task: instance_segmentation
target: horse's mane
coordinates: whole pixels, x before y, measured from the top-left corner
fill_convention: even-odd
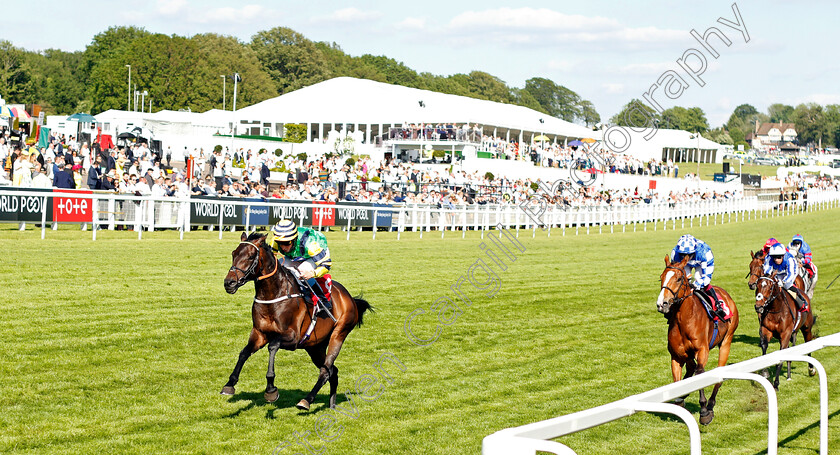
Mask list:
[[[257,232],[253,232],[249,234],[246,240],[253,243],[263,250],[268,254],[273,257],[273,253],[270,246],[266,242],[262,240],[265,239],[266,235]]]

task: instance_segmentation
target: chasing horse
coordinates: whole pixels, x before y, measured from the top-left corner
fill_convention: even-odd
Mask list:
[[[239,245],[232,251],[232,265],[224,280],[225,290],[232,295],[250,280],[255,283],[255,295],[251,310],[253,325],[247,345],[241,351],[235,367],[221,393],[225,395],[233,395],[243,365],[252,354],[267,345],[269,354],[268,370],[266,376],[267,384],[264,396],[269,403],[278,400],[279,392],[274,383],[274,361],[276,352],[280,349],[291,350],[304,349],[319,370],[318,378],[311,392],[295,406],[302,410],[308,410],[322,386],[328,381],[330,385],[329,408],[335,408],[338,383],[338,369],[334,363],[345,340],[353,328],[362,324],[364,312],[372,308],[367,301],[359,297],[354,298],[340,283],[332,281],[331,308],[317,305],[318,298],[307,299],[307,282],[298,276],[298,268],[302,262],[290,260],[284,256],[280,259],[275,257],[265,235],[254,233],[247,236],[243,232]]]
[[[739,324],[739,316],[737,308],[729,294],[719,287],[714,287],[715,294],[728,306],[730,317],[726,321],[715,315],[710,304],[704,302],[706,297],[701,297],[691,284],[685,270],[690,258],[685,255],[678,263],[665,256],[665,268],[660,277],[661,289],[657,303],[657,310],[664,314],[668,322],[668,349],[671,356],[671,368],[674,382],[679,381],[684,366],[686,378],[704,372],[711,348],[719,347],[718,366],[723,366],[727,363],[734,334]],[[700,389],[700,424],[709,425],[714,417],[714,406],[721,383],[716,383],[708,402],[704,390]],[[674,403],[683,406],[685,397],[680,397]]]
[[[806,342],[814,339],[813,328],[816,318],[812,312],[809,298],[797,287],[801,281],[795,259],[780,243],[771,247],[764,264],[763,273],[756,281],[755,309],[759,317],[760,328],[759,333],[760,337],[759,345],[765,355],[770,339],[777,338],[780,342],[780,349],[786,349],[791,343],[796,345],[796,332],[801,330]],[[781,363],[777,366],[774,387],[778,389]],[[787,379],[790,380],[790,362],[788,362]],[[813,367],[809,367],[809,375],[815,374]]]

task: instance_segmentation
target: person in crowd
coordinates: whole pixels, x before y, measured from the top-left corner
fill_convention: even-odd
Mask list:
[[[36,163],[31,181],[31,187],[36,188],[49,188],[52,186],[52,182],[46,174],[46,170],[40,163]]]
[[[690,276],[693,268],[695,272],[692,284],[695,290],[705,295],[707,299],[715,304],[714,311],[721,320],[728,321],[731,317],[731,311],[723,300],[719,298],[711,284],[712,277],[714,270],[714,257],[711,248],[704,242],[689,234],[680,237],[670,256],[672,262],[680,262],[687,257],[685,269],[686,276]]]
[[[66,189],[75,189],[76,185],[73,176],[72,165],[64,162],[64,159],[62,159],[63,167],[54,172],[53,186],[57,188]]]

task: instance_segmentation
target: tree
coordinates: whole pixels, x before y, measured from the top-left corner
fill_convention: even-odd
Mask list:
[[[728,131],[722,128],[715,128],[702,133],[702,135],[705,138],[723,145],[734,145],[734,142]]]
[[[54,49],[48,49],[39,53],[31,52],[26,53],[26,62],[32,73],[32,102],[39,104],[46,114],[69,114],[82,111],[88,106],[85,81],[88,77],[82,74],[84,66],[84,54],[78,51],[70,53]]]
[[[513,97],[511,91],[505,83],[500,79],[485,72],[477,71],[473,71],[469,73],[467,82],[469,90],[473,97],[503,103],[509,103],[513,102]]]
[[[794,110],[795,109],[791,106],[779,103],[775,103],[768,106],[768,111],[769,121],[775,123],[787,123],[791,122],[791,116]]]
[[[275,84],[263,69],[253,50],[234,37],[211,34],[194,35],[191,40],[195,42],[205,58],[209,73],[216,83],[210,85],[210,91],[206,94],[213,102],[214,107],[221,107],[223,99],[221,88],[225,88],[228,106],[232,106],[234,84],[231,78],[235,72],[240,74],[241,81],[238,85],[237,102],[237,109],[245,107],[268,99],[277,96]],[[222,83],[220,75],[225,75],[227,83]]]
[[[633,99],[623,107],[621,111],[615,115],[610,119],[610,123],[620,126],[639,128],[656,127],[662,120],[661,116],[654,110],[639,99]]]
[[[580,119],[584,122],[586,126],[591,126],[595,125],[601,121],[601,118],[594,106],[590,101],[586,100],[580,101],[581,113]]]
[[[837,104],[825,105],[825,113],[827,136],[826,141],[835,147],[840,147],[840,105]]]
[[[278,93],[284,93],[325,80],[331,77],[324,54],[316,45],[301,34],[285,27],[276,27],[270,30],[261,31],[254,35],[250,44],[262,66],[274,82]]]
[[[807,144],[811,143],[818,144],[824,141],[828,143],[829,139],[833,139],[833,134],[829,137],[828,124],[826,121],[825,113],[821,105],[814,103],[809,103],[797,105],[791,116],[791,119],[795,125],[797,134],[800,144]]]
[[[31,78],[31,74],[26,64],[25,50],[13,46],[11,42],[4,40],[0,42],[0,94],[2,94],[8,103],[25,103],[34,101],[30,98],[32,85]]]
[[[156,106],[174,110],[187,108],[201,112],[217,106],[218,88],[218,75],[210,72],[207,56],[200,50],[196,42],[183,37],[155,34],[134,40],[125,48],[126,52],[115,53],[96,65],[90,79],[94,111],[98,112],[113,108],[123,108],[126,104],[125,65],[130,57],[132,62],[132,84],[136,84],[138,91],[149,91],[144,104],[153,99]]]
[[[709,126],[703,110],[699,107],[687,108],[676,106],[661,112],[662,124],[667,127],[679,129],[687,131],[704,133],[709,130]]]
[[[532,96],[543,108],[548,114],[570,122],[582,118],[582,109],[581,104],[582,100],[578,94],[571,90],[548,79],[539,77],[527,79],[524,90],[528,91]]]

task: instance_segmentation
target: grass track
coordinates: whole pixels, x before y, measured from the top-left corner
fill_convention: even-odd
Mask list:
[[[4,393],[0,397],[0,453],[270,453],[279,444],[314,428],[318,419],[331,414],[337,419],[336,439],[326,444],[310,433],[312,446],[331,454],[423,453],[446,454],[479,453],[482,438],[491,432],[596,406],[670,382],[665,319],[654,310],[663,258],[685,229],[580,236],[523,232],[520,238],[527,250],[500,275],[501,287],[492,299],[465,285],[463,289],[473,304],[428,347],[411,345],[404,333],[404,320],[417,307],[428,309],[441,295],[456,299],[449,288],[482,254],[477,233],[425,236],[407,232],[398,243],[394,234],[352,233],[349,243],[339,232],[328,235],[335,264],[333,276],[355,294],[361,290],[378,311],[349,336],[338,360],[341,390],[353,390],[356,378],[375,371],[372,365],[385,351],[397,355],[407,370],[389,369],[396,382],[383,385],[381,395],[369,403],[356,396],[357,418],[325,410],[326,388],[308,414],[292,407],[310,389],[318,372],[303,352],[278,352],[276,369],[280,400],[268,405],[262,397],[267,356],[264,349],[248,360],[233,398],[218,395],[250,330],[251,285],[229,297],[221,285],[239,234],[192,232],[181,242],[173,232],[148,233],[140,242],[133,233],[100,231],[96,242],[74,228],[48,232],[44,242],[34,230],[21,232],[0,224],[0,248],[8,254],[0,271],[4,292],[0,293],[0,376]],[[758,248],[769,235],[783,240],[801,232],[811,245],[822,274],[815,300],[822,334],[840,331],[839,286],[823,289],[840,270],[837,210],[692,229],[692,233],[710,243],[716,255],[715,283],[729,290],[743,314],[729,362],[741,361],[758,355],[756,318],[744,277],[750,248]],[[581,454],[685,454],[689,437],[683,425],[663,415],[640,414],[560,439]],[[721,390],[713,424],[702,429],[704,453],[757,454],[766,449],[766,400],[762,390],[748,383],[728,381]],[[780,454],[814,454],[818,445],[817,378],[808,378],[806,365],[794,364],[793,381],[782,383],[780,393]],[[835,350],[815,354],[829,372],[830,447],[840,450],[840,361]],[[415,332],[427,336],[434,331],[434,317],[427,314],[415,321]],[[688,401],[697,416],[696,393]],[[339,404],[346,409],[352,404],[340,395]]]

